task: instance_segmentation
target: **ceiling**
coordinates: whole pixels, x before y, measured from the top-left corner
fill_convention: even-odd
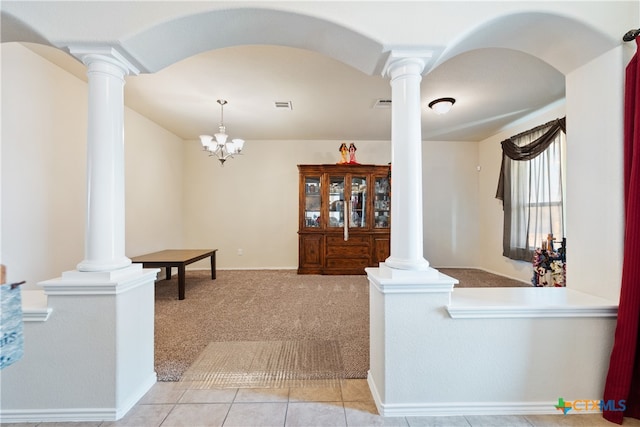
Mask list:
[[[377,75],[371,76],[327,56],[307,50],[274,45],[247,45],[213,50],[184,59],[155,73],[126,77],[125,104],[185,140],[197,139],[199,134],[216,132],[220,119],[220,107],[215,100],[225,98],[224,122],[230,136],[253,140],[391,140],[391,108],[376,108],[376,100],[391,100],[390,79]],[[422,136],[424,140],[461,141],[479,141],[497,133],[504,126],[533,112],[564,99],[564,75],[543,61],[520,51],[502,48],[483,48],[460,54],[445,62],[424,76],[421,84],[422,120]],[[30,49],[86,81],[85,66],[60,50],[36,44],[26,44]],[[453,97],[457,101],[448,115],[438,115],[427,107],[429,102],[439,97]],[[275,108],[275,102],[291,102],[292,109]]]
[[[126,77],[125,104],[185,140],[197,140],[200,134],[216,132],[221,117],[217,99],[226,99],[224,122],[231,137],[251,140],[391,140],[391,108],[376,108],[376,100],[391,100],[390,80],[380,74],[387,56],[396,50],[425,48],[431,55],[421,82],[422,140],[481,141],[499,132],[508,125],[546,108],[563,104],[565,96],[565,75],[621,43],[593,27],[610,23],[602,17],[612,10],[610,2],[548,2],[541,8],[503,2],[367,2],[363,10],[358,2],[285,2],[258,8],[254,4],[213,2],[42,2],[2,1],[2,41],[19,41],[40,55],[86,81],[85,66],[66,52],[69,46],[113,46],[143,72]],[[430,101],[444,96],[457,99],[450,113],[440,116],[427,107]],[[383,24],[401,17],[407,22],[405,26]],[[275,102],[291,102],[292,109],[275,108]],[[617,4],[622,11],[630,8],[623,4]]]

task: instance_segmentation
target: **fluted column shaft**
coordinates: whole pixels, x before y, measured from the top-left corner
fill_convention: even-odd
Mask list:
[[[71,49],[71,53],[82,60],[87,67],[88,83],[88,123],[87,146],[87,203],[85,229],[85,258],[76,266],[79,271],[94,272],[115,270],[129,266],[132,261],[125,256],[125,205],[124,168],[124,78],[130,71],[138,71],[112,49],[99,50],[93,49]]]
[[[385,72],[391,78],[392,96],[392,179],[391,204],[391,244],[390,257],[384,262],[388,267],[405,270],[425,270],[429,268],[429,263],[423,256],[422,176],[420,82],[425,63],[422,58],[404,57],[390,61]]]

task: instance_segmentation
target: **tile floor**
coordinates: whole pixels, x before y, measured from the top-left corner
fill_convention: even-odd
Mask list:
[[[14,424],[18,427],[63,426],[82,427],[133,426],[137,427],[172,426],[237,426],[246,427],[269,426],[296,426],[311,427],[336,426],[363,427],[386,426],[440,426],[444,427],[471,426],[503,426],[507,427],[532,426],[579,426],[590,427],[615,425],[604,420],[600,414],[574,415],[472,416],[386,418],[378,416],[366,380],[343,380],[339,386],[319,388],[243,389],[210,389],[192,388],[184,383],[174,382],[157,383],[138,404],[123,418],[117,422],[77,423],[30,423]],[[640,427],[640,420],[627,418],[622,425]]]

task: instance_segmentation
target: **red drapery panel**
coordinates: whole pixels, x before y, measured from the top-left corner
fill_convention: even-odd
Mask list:
[[[611,410],[603,411],[604,419],[621,424],[624,416],[640,418],[640,353],[638,346],[638,340],[640,317],[640,73],[638,50],[626,68],[624,127],[624,184],[625,218],[624,255],[622,274],[621,291],[615,335],[605,387],[603,400],[625,401],[626,410],[623,412]],[[640,48],[640,39],[636,39],[636,44]]]

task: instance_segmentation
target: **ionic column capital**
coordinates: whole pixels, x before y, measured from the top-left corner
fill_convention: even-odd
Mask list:
[[[395,49],[390,51],[382,71],[382,75],[394,79],[404,75],[416,75],[420,76],[424,72],[426,67],[432,61],[433,51],[422,49]]]
[[[95,72],[103,72],[116,77],[122,78],[127,75],[136,75],[140,73],[139,69],[134,65],[121,53],[115,48],[111,46],[91,46],[75,45],[68,47],[69,52],[87,66],[88,73]]]

